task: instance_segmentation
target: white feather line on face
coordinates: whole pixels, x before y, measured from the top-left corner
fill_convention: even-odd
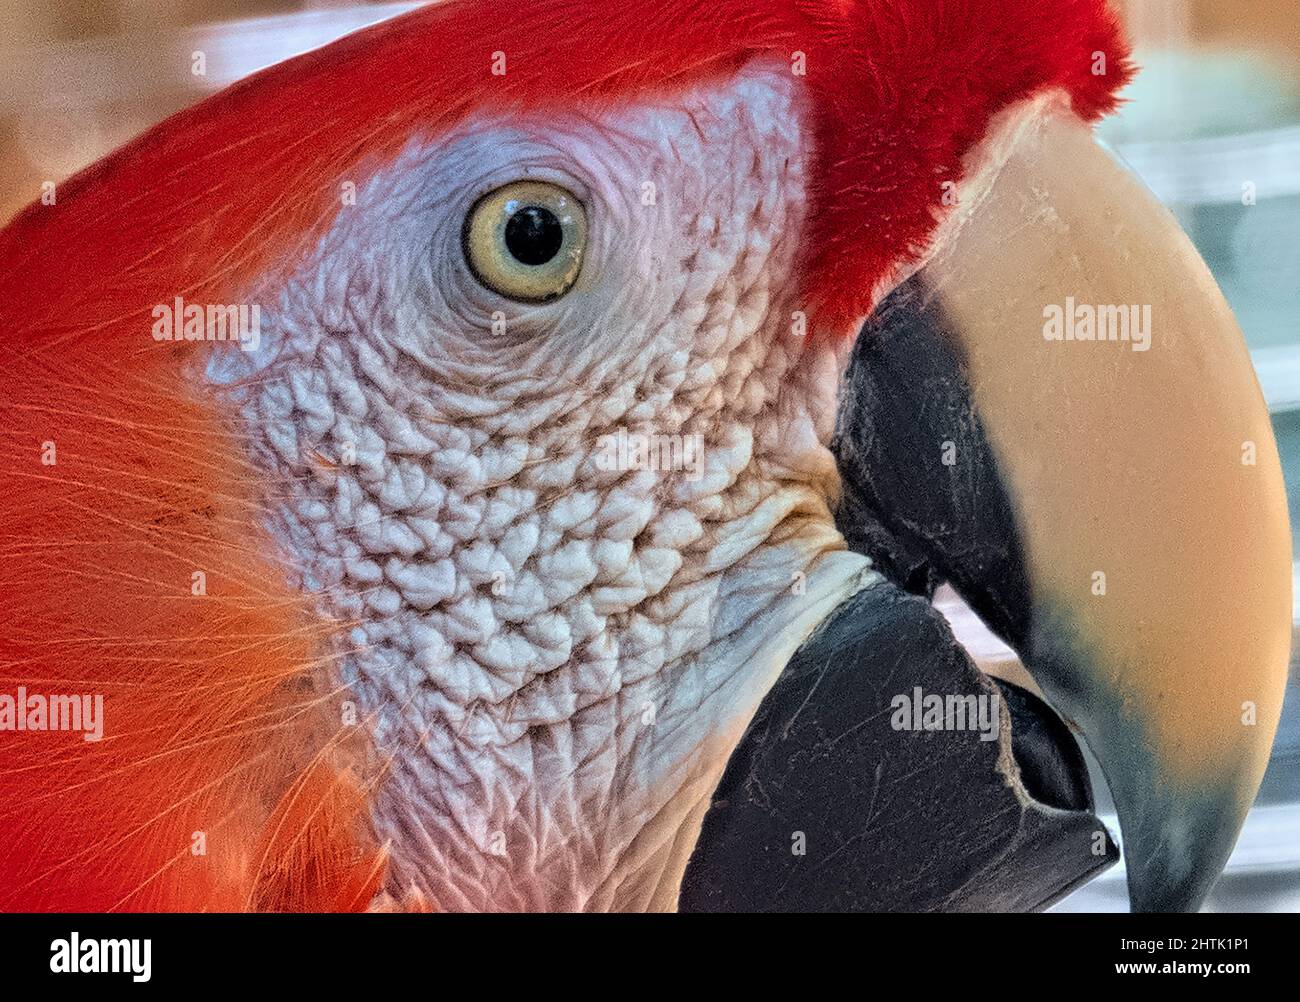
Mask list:
[[[299,585],[320,595],[324,614],[358,624],[340,643],[342,673],[394,764],[379,793],[374,823],[393,844],[394,888],[417,887],[444,908],[577,908],[662,902],[685,861],[673,846],[711,792],[747,719],[798,645],[833,607],[867,581],[864,559],[846,552],[826,506],[836,472],[825,445],[841,360],[797,334],[792,284],[805,208],[804,146],[793,79],[783,64],[751,66],[727,86],[699,90],[662,106],[511,122],[476,120],[435,144],[421,143],[367,182],[269,313],[259,351],[214,354],[207,376],[242,409],[254,454],[276,483],[293,486],[270,529],[299,564]],[[566,185],[586,203],[592,237],[583,271],[570,295],[544,306],[512,304],[479,287],[459,253],[460,220],[481,193],[524,176]],[[699,443],[699,469],[612,469],[601,460],[601,438],[620,433]],[[505,335],[493,334],[493,314],[505,315]]]

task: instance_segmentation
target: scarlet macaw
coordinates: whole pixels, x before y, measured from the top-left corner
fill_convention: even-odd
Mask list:
[[[104,696],[102,741],[76,733],[0,733],[0,906],[10,909],[645,909],[818,904],[762,881],[774,858],[806,886],[872,884],[860,865],[910,842],[988,831],[960,797],[980,769],[1047,831],[1048,857],[1097,847],[1089,804],[1070,733],[1030,695],[980,679],[918,593],[948,579],[1021,654],[1049,703],[1094,747],[1117,801],[1135,908],[1195,908],[1224,863],[1263,774],[1281,704],[1290,632],[1289,532],[1278,459],[1246,350],[1220,294],[1173,221],[1091,138],[1132,71],[1117,20],[1101,0],[665,0],[655,3],[446,0],[265,70],[155,127],[22,212],[0,235],[0,406],[5,437],[0,657],[11,689]],[[942,694],[1006,695],[995,743],[965,734],[927,761],[935,734],[896,726],[850,756],[852,731],[888,720],[921,677]],[[1041,905],[1069,881],[1008,898],[974,893],[987,859],[945,875],[925,902],[858,895],[822,904],[939,907]],[[838,772],[837,820],[795,853],[807,799]],[[214,338],[210,307],[257,307],[239,343]],[[799,740],[838,714],[846,728]],[[773,767],[780,789],[746,785]],[[781,829],[750,840],[756,816]]]

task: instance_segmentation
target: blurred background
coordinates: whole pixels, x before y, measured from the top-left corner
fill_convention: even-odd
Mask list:
[[[1293,519],[1300,525],[1300,23],[1295,0],[1120,0],[1145,71],[1127,93],[1129,104],[1104,127],[1103,136],[1178,216],[1212,269],[1245,331],[1271,412],[1285,468]],[[0,220],[39,197],[42,181],[59,181],[177,109],[247,74],[415,4],[353,2],[349,0],[0,0]],[[1286,710],[1268,776],[1227,872],[1211,898],[1209,910],[1300,911],[1300,674],[1293,660]],[[1058,905],[1058,910],[1125,910],[1128,904],[1121,865]],[[939,600],[970,649],[985,665],[1014,658],[950,595]],[[1100,812],[1118,831],[1099,781]],[[195,73],[194,52],[204,53],[203,73]]]

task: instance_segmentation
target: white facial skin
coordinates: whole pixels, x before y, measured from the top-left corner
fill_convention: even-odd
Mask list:
[[[787,66],[753,64],[731,81],[594,117],[560,112],[523,120],[474,118],[452,134],[413,142],[401,159],[369,179],[264,317],[261,349],[214,354],[207,375],[243,412],[255,456],[276,488],[271,525],[298,587],[319,595],[321,613],[342,623],[334,663],[389,766],[377,780],[373,825],[393,851],[386,898],[404,904],[423,897],[441,909],[671,908],[709,797],[757,704],[802,641],[839,602],[876,579],[863,558],[847,552],[827,507],[839,481],[828,449],[843,348],[792,330],[799,304],[791,270],[801,250],[807,144]],[[514,303],[483,287],[466,266],[460,242],[464,217],[480,195],[519,179],[546,179],[568,188],[584,203],[591,228],[582,273],[571,292],[548,305]],[[602,469],[601,437],[628,432],[702,436],[704,472]],[[505,314],[505,334],[492,333],[495,311]]]

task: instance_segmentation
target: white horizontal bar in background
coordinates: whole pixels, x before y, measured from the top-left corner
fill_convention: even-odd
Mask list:
[[[1281,346],[1253,350],[1251,355],[1264,397],[1272,414],[1279,414],[1300,410],[1300,343],[1295,346]],[[1300,324],[1296,335],[1300,339]]]
[[[1255,185],[1257,199],[1262,200],[1300,194],[1300,125],[1246,133],[1147,143],[1127,142],[1115,146],[1115,151],[1152,189],[1162,202],[1169,204],[1242,204],[1243,184],[1248,181]]]

